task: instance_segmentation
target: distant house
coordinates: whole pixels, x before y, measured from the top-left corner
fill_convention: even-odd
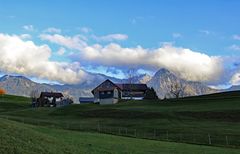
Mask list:
[[[87,104],[94,103],[94,97],[79,97],[79,100],[80,104]]]
[[[94,102],[98,102],[101,104],[113,104],[117,103],[120,99],[143,99],[144,96],[147,89],[148,89],[146,85],[147,84],[116,84],[109,80],[106,80],[94,89],[93,88],[92,93],[94,96]]]
[[[40,96],[37,100],[36,103],[36,107],[45,107],[43,106],[52,107],[56,107],[65,106],[70,104],[73,103],[70,99],[66,98],[65,99],[62,93],[54,92],[41,92]]]
[[[146,84],[116,84],[121,88],[122,92],[122,98],[120,99],[129,99],[140,100],[144,98],[146,91],[148,88]]]

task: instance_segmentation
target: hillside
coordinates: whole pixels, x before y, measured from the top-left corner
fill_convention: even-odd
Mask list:
[[[1,138],[0,153],[4,154],[19,153],[72,153],[165,153],[179,153],[190,154],[195,153],[218,154],[222,153],[235,154],[239,153],[240,142],[239,141],[240,127],[239,123],[240,107],[239,103],[240,91],[236,91],[179,99],[175,99],[160,101],[137,101],[123,102],[119,104],[106,106],[92,105],[73,105],[63,108],[40,108],[34,109],[30,108],[30,101],[28,98],[8,95],[1,96],[0,103],[0,134]],[[225,146],[220,147],[197,145],[181,143],[167,142],[167,140],[172,141],[199,144],[208,144],[208,134],[211,134],[211,144],[217,146]],[[226,135],[228,138],[228,145],[226,145]],[[134,129],[136,133],[134,137]]]
[[[23,96],[30,96],[30,95],[33,90],[44,91],[54,91],[54,89],[49,85],[45,84],[41,84],[34,82],[27,78],[23,76],[14,76],[6,75],[0,78],[0,87],[4,88],[7,92],[9,94]]]
[[[239,101],[240,91],[235,92],[230,92],[178,99],[153,101],[149,100],[141,101],[134,101],[124,102],[114,105],[110,105],[104,106],[91,104],[87,105],[72,105],[62,108],[42,108],[32,109],[25,103],[21,107],[22,102],[18,102],[14,101],[11,106],[16,105],[16,109],[9,112],[3,110],[0,114],[1,117],[30,124],[60,128],[80,131],[101,132],[111,134],[141,138],[146,138],[158,140],[168,140],[172,141],[199,144],[209,144],[208,135],[209,133],[211,135],[212,145],[223,146],[240,147],[240,120],[240,108]],[[11,101],[4,101],[0,103],[0,108],[4,107],[6,108]],[[226,143],[226,135],[229,141]],[[10,100],[10,98],[6,98],[5,100]]]
[[[6,120],[0,118],[0,134],[1,138],[0,151],[1,154],[12,154],[16,153],[20,154],[33,153],[31,154],[47,153],[52,154],[59,153],[57,154],[72,153],[70,154],[89,153],[95,154],[104,153],[140,153],[144,154],[149,153],[157,153],[161,154],[174,153],[178,154],[183,153],[187,154],[198,153],[206,153],[217,154],[222,153],[235,154],[239,153],[240,149],[230,149],[215,147],[193,145],[178,143],[165,142],[148,140],[131,138],[121,137],[117,136],[94,133],[80,132],[58,129],[43,127],[38,127],[19,123]]]

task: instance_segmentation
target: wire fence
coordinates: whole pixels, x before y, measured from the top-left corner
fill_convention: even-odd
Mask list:
[[[85,124],[69,122],[63,121],[64,122],[55,121],[41,120],[35,119],[23,118],[7,116],[0,116],[3,118],[19,122],[26,124],[30,124],[38,126],[46,126],[51,128],[55,128],[71,130],[79,131],[92,132],[96,132],[100,133],[107,134],[122,136],[137,138],[146,139],[165,141],[185,143],[198,144],[205,145],[222,146],[236,148],[240,148],[240,134],[235,135],[231,134],[204,133],[186,133],[168,130],[154,129],[144,130],[140,129],[136,129],[124,127],[113,126],[105,125],[99,122],[98,122],[94,124]]]

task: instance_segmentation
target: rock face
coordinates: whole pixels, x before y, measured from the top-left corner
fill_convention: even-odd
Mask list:
[[[101,74],[92,74],[92,78],[86,82],[79,84],[72,84],[58,85],[42,84],[34,82],[27,78],[22,76],[12,76],[6,75],[0,78],[0,87],[4,88],[7,92],[9,94],[25,96],[29,96],[33,90],[37,90],[40,94],[41,91],[46,92],[54,91],[61,92],[66,95],[73,97],[74,102],[78,104],[78,98],[82,96],[88,96],[92,97],[91,91],[98,85],[107,79],[109,79],[115,83],[127,83],[130,81],[126,79],[119,79],[111,77]],[[212,89],[205,85],[199,82],[190,82],[182,79],[178,77],[173,73],[165,69],[159,69],[152,78],[150,75],[144,74],[133,77],[134,78],[130,80],[134,83],[142,83],[146,84],[150,87],[154,88],[160,98],[164,98],[169,91],[172,84],[179,83],[183,84],[185,88],[184,92],[184,96],[189,96],[206,94],[216,92],[216,90]]]
[[[184,96],[190,96],[206,94],[213,93],[217,91],[213,89],[212,89],[205,85],[199,82],[197,82],[187,81],[178,77],[173,73],[168,70],[164,69],[160,69],[160,70],[155,73],[155,74],[147,84],[149,87],[153,87],[155,90],[159,98],[163,98],[167,96],[170,93],[171,85],[180,84],[184,87],[183,97]]]
[[[6,75],[0,78],[0,87],[4,88],[7,92],[8,94],[24,96],[30,96],[30,95],[33,90],[44,91],[54,91],[54,89],[49,85],[45,84],[41,84],[34,82],[27,78],[22,76],[14,76]]]

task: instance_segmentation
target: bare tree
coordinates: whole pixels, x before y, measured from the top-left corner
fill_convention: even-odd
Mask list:
[[[35,89],[31,91],[30,96],[32,100],[32,102],[35,102],[36,100],[39,96],[39,94],[37,90]]]
[[[138,76],[137,75],[137,69],[133,68],[129,68],[127,72],[127,76],[129,87],[128,86],[129,91],[129,95],[131,100],[133,96],[132,95],[133,84],[135,79],[134,77]]]
[[[183,96],[185,89],[186,86],[182,85],[184,84],[180,82],[175,82],[177,83],[173,83],[170,87],[170,92],[171,96],[175,97],[173,98],[178,98],[183,97]]]

